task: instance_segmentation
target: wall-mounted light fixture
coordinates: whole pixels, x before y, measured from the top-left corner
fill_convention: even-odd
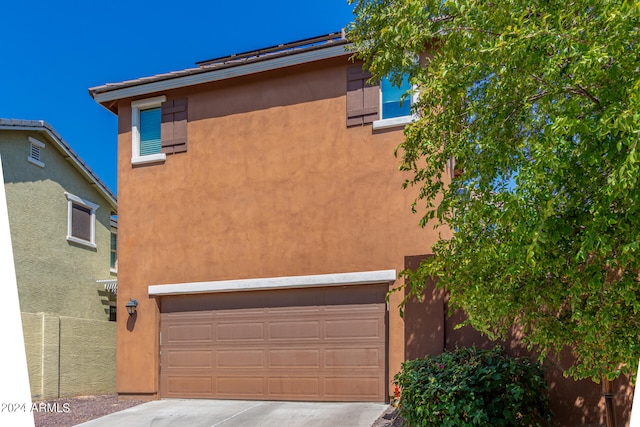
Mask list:
[[[138,301],[134,299],[130,299],[130,300],[126,305],[127,311],[130,316],[134,314],[138,305]]]

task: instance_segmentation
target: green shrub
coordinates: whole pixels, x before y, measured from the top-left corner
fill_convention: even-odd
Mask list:
[[[546,426],[551,424],[551,414],[548,408],[547,392],[548,388],[539,365],[530,363],[528,360],[511,358],[504,355],[499,347],[492,350],[482,350],[472,347],[459,349],[455,351],[404,362],[401,370],[395,377],[395,383],[400,389],[399,414],[404,418],[406,425],[417,427],[438,426],[453,426],[457,427],[470,426]]]

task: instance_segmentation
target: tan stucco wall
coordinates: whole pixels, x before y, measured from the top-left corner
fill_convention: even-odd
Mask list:
[[[8,209],[26,349],[33,398],[57,397],[59,390],[67,395],[115,391],[115,358],[113,352],[115,340],[115,324],[109,320],[109,295],[96,280],[110,278],[110,217],[112,209],[108,203],[54,146],[44,133],[0,130],[0,151],[4,173]],[[71,243],[66,240],[68,207],[65,191],[100,205],[96,213],[96,249]],[[98,364],[94,364],[95,375],[86,371],[84,362],[79,361],[78,370],[89,376],[101,376],[106,371],[111,379],[105,379],[106,389],[101,385],[92,390],[84,386],[91,381],[73,378],[70,386],[63,390],[59,385],[73,370],[59,370],[61,360],[59,356],[65,353],[80,355],[97,349],[96,340],[113,349]],[[60,329],[59,316],[78,319],[84,329],[93,336],[92,340],[79,341],[65,336],[64,329]],[[41,151],[42,168],[27,161],[29,150],[29,135],[46,144]],[[77,334],[78,329],[67,332]]]
[[[57,397],[53,395],[44,396],[43,388],[42,384],[43,380],[43,355],[44,357],[42,327],[43,321],[42,316],[34,313],[26,313],[22,312],[21,316],[29,376],[30,385],[32,398],[38,398]],[[58,364],[56,363],[48,366],[57,368]],[[58,337],[57,336],[51,336],[52,340]]]
[[[67,317],[60,317],[60,396],[66,396],[96,394],[106,394],[115,392],[115,382],[114,368],[116,348],[116,323],[108,321]]]
[[[46,399],[70,396],[113,393],[115,389],[115,374],[116,326],[114,322],[66,317],[61,317],[51,313],[22,313],[22,318],[32,398],[37,399]]]
[[[168,93],[168,97],[188,96],[188,153],[168,156],[165,164],[136,167],[131,166],[131,98],[119,102],[119,255],[118,390],[121,395],[158,393],[158,301],[148,298],[147,286],[157,284],[362,271],[404,268],[404,256],[426,253],[437,236],[431,227],[421,230],[410,208],[415,192],[400,188],[406,176],[399,172],[393,148],[403,139],[402,130],[373,132],[371,126],[346,128],[346,69],[348,62],[346,57]],[[389,335],[389,371],[391,379],[404,357],[404,327],[396,307],[401,297],[397,292],[391,299]],[[128,319],[122,303],[135,297],[140,303],[136,320]]]

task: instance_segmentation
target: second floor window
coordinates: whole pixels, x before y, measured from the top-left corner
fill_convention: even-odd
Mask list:
[[[161,123],[162,113],[161,106],[166,100],[165,96],[151,98],[132,102],[132,163],[137,164],[157,162],[163,162],[166,158],[165,154],[161,152]]]
[[[95,248],[95,212],[99,206],[91,202],[69,193],[65,193],[68,203],[68,228],[67,239],[68,241]]]
[[[400,86],[395,85],[388,79],[384,77],[381,81],[381,119],[387,119],[411,116],[411,93],[410,95],[411,86],[406,75],[402,81]]]
[[[372,123],[374,130],[388,128],[401,127],[411,122],[415,119],[412,109],[414,103],[415,95],[413,88],[409,81],[408,76],[404,76],[399,83],[399,85],[386,78],[382,78],[380,82],[379,95],[379,118]]]
[[[187,98],[167,98],[166,95],[132,102],[132,164],[161,163],[165,161],[167,155],[187,152]]]
[[[146,156],[161,153],[161,111],[160,107],[140,110],[140,122],[139,131],[140,141],[139,156]]]

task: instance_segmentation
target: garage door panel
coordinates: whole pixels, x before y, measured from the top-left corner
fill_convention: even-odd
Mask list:
[[[317,306],[307,306],[297,305],[299,306],[279,307],[273,307],[269,308],[269,312],[275,315],[280,315],[285,317],[293,315],[298,316],[303,316],[308,315],[313,317],[317,315],[317,313],[321,311],[321,308]]]
[[[334,312],[359,313],[376,313],[386,311],[386,304],[382,303],[376,304],[351,304],[329,305],[324,307],[324,310],[328,312]]]
[[[340,401],[386,401],[386,305],[383,301],[387,285],[369,285],[346,288],[324,288],[280,291],[240,292],[231,298],[226,295],[199,295],[197,311],[161,313],[161,361],[160,380],[162,397]],[[336,300],[341,293],[346,293],[349,302],[359,294],[363,300],[373,300],[371,304],[346,304],[336,308],[323,303]],[[183,299],[178,303],[167,302],[175,296],[163,297],[161,307],[186,307]],[[251,306],[248,310],[240,304],[243,294]],[[284,306],[282,301],[298,306]],[[206,300],[212,308],[206,311]],[[257,301],[262,301],[262,307],[257,307]]]
[[[247,341],[264,340],[264,323],[255,323],[235,322],[233,323],[223,323],[217,324],[217,341]]]
[[[321,329],[320,321],[302,321],[292,322],[290,320],[286,322],[270,322],[269,327],[269,339],[274,340],[282,340],[293,339],[300,340],[309,339],[318,340],[320,336],[320,327]]]
[[[306,349],[293,348],[289,349],[269,350],[269,368],[276,368],[291,367],[300,368],[310,368],[319,369],[321,366],[321,356],[322,351],[317,349]]]
[[[360,377],[330,377],[325,379],[325,391],[328,396],[341,397],[345,399],[353,397],[367,396],[373,399],[376,397],[372,390],[376,390],[383,380],[382,378]]]
[[[167,365],[176,368],[213,368],[213,351],[206,349],[208,350],[166,350],[164,355]]]
[[[265,394],[264,378],[261,376],[250,377],[242,376],[231,376],[225,377],[219,376],[216,382],[218,394],[223,397],[230,397],[234,396],[241,397],[253,397]]]
[[[192,311],[190,312],[181,312],[163,313],[166,319],[171,319],[171,323],[192,322],[198,322],[205,323],[210,321],[214,315],[214,313],[205,311]]]
[[[251,317],[261,318],[264,312],[264,308],[240,309],[234,308],[236,309],[220,309],[215,312],[215,317],[222,319],[230,318],[234,319],[240,316],[247,318],[253,318]]]
[[[374,348],[365,349],[359,348],[345,348],[341,349],[330,349],[325,352],[325,365],[328,367],[356,367],[363,368],[367,367],[376,369],[379,366],[384,354],[384,349]]]
[[[269,393],[270,397],[279,397],[286,398],[290,396],[303,396],[311,398],[320,395],[320,380],[316,376],[302,377],[283,377],[270,377],[268,381]]]
[[[326,339],[334,339],[347,338],[351,339],[356,338],[361,339],[374,338],[381,338],[381,323],[380,319],[348,319],[346,320],[330,320],[326,321],[325,331],[326,331]]]
[[[265,364],[265,354],[264,350],[259,349],[255,350],[226,350],[217,352],[217,362],[216,366],[219,368],[241,367],[246,368],[264,368]]]
[[[211,343],[214,339],[214,332],[211,323],[203,324],[192,323],[192,324],[185,323],[183,324],[175,324],[166,327],[162,338],[168,343]]]
[[[166,388],[168,396],[179,396],[183,395],[191,397],[200,395],[205,396],[213,393],[213,382],[210,376],[176,376],[172,375],[166,379]]]

